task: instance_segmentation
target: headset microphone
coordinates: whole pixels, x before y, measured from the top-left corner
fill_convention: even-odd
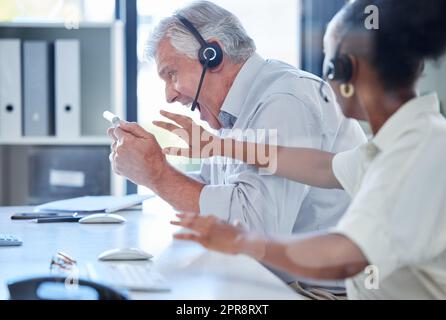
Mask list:
[[[203,69],[201,75],[198,88],[196,94],[196,95],[192,104],[191,110],[194,111],[195,109],[198,105],[198,100],[197,102],[200,93],[203,82],[208,66],[208,63],[207,60],[203,66]]]
[[[223,52],[220,46],[217,42],[206,42],[199,32],[189,20],[182,16],[178,14],[174,15],[192,34],[200,44],[200,48],[198,52],[198,59],[203,68],[200,79],[195,98],[192,104],[191,110],[194,111],[198,104],[198,99],[204,79],[207,69],[212,69],[218,67],[221,63],[223,59]]]

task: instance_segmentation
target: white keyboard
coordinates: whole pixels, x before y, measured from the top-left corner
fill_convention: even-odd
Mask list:
[[[151,270],[150,266],[146,264],[113,263],[109,262],[108,263],[94,264],[87,264],[87,271],[91,280],[101,281],[113,286],[135,291],[145,291],[149,292],[158,291],[170,291],[170,288],[165,279],[161,274],[155,271]]]
[[[0,234],[0,246],[18,246],[22,245],[22,241],[18,238],[14,236],[10,235]]]

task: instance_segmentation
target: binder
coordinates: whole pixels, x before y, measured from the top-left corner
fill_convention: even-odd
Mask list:
[[[55,79],[56,123],[56,137],[75,138],[80,136],[81,127],[80,100],[80,47],[79,40],[55,40]]]
[[[0,138],[4,139],[21,137],[22,131],[22,108],[21,85],[21,43],[19,39],[5,39],[0,41]]]
[[[53,53],[51,45],[44,41],[24,41],[23,46],[23,72],[24,122],[24,136],[45,136],[54,135],[54,106],[53,89],[54,81],[53,60]]]

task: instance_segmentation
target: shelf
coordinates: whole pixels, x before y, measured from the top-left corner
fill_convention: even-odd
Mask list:
[[[38,22],[32,21],[34,22],[0,22],[0,28],[62,28],[68,30],[79,30],[77,29],[70,29],[66,28],[64,22]],[[112,22],[109,23],[105,22],[80,22],[79,25],[79,29],[86,28],[96,28],[100,29],[107,28],[112,28]]]
[[[0,145],[110,145],[111,141],[110,137],[102,136],[90,136],[92,137],[69,138],[47,137],[25,137],[13,139],[4,139],[0,138]]]
[[[98,191],[102,194],[124,195],[126,191],[126,179],[112,173],[108,157],[112,140],[105,134],[110,124],[101,118],[105,108],[119,115],[124,115],[125,62],[124,47],[125,39],[124,24],[120,21],[99,23],[81,22],[78,29],[67,29],[63,22],[16,21],[0,23],[0,39],[18,39],[23,42],[28,41],[44,41],[51,44],[60,39],[77,39],[80,44],[80,123],[80,137],[46,136],[18,136],[14,137],[0,136],[0,205],[10,205],[28,203],[36,201],[36,197],[49,197],[58,192],[64,192],[64,198],[76,193],[72,190],[59,186],[49,188],[47,184],[50,178],[48,168],[63,171],[78,171],[87,172],[98,165],[75,156],[83,151],[90,155],[102,156],[104,171],[96,171],[102,177],[86,183],[84,191],[89,193]],[[97,182],[109,180],[109,186],[105,188]],[[47,194],[40,194],[33,191],[43,189]],[[65,156],[65,161],[58,161]]]
[[[104,136],[109,124],[102,119],[102,113],[106,108],[117,114],[122,114],[124,99],[123,88],[125,87],[122,82],[124,78],[124,27],[122,22],[106,23],[81,23],[78,29],[66,29],[63,23],[13,22],[11,23],[0,23],[0,39],[19,39],[23,42],[28,41],[44,41],[50,44],[59,39],[77,39],[80,44],[80,94],[81,134],[88,137],[93,136]],[[38,141],[34,144],[48,143],[53,144],[62,144],[45,138],[42,143],[42,139],[33,139],[29,141]],[[12,143],[4,142],[8,144],[27,144],[21,140],[17,142],[15,138]],[[80,144],[70,140],[67,144]],[[0,137],[0,145],[5,140]],[[102,144],[102,142],[94,142],[91,144]],[[90,144],[90,138],[85,142]]]

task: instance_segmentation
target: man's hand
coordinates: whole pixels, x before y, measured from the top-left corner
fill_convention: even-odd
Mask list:
[[[178,234],[174,236],[177,239],[194,241],[199,243],[209,249],[231,254],[236,254],[241,253],[243,246],[243,239],[246,232],[241,226],[235,226],[227,223],[213,216],[202,216],[191,214],[176,214],[180,221],[171,221],[171,224],[188,228],[196,233]]]
[[[122,120],[117,128],[108,128],[107,134],[114,140],[111,146],[112,151],[109,157],[114,172],[127,178],[138,185],[143,185],[149,187],[156,184],[161,177],[163,171],[167,163],[164,155],[154,136],[135,123],[130,123]]]
[[[189,117],[161,110],[160,113],[167,118],[175,122],[177,125],[161,121],[154,121],[153,124],[159,127],[171,132],[176,135],[188,144],[189,148],[184,148],[168,147],[163,150],[164,154],[194,158],[208,158],[214,156],[222,155],[222,140],[217,136],[210,133],[192,121]]]

